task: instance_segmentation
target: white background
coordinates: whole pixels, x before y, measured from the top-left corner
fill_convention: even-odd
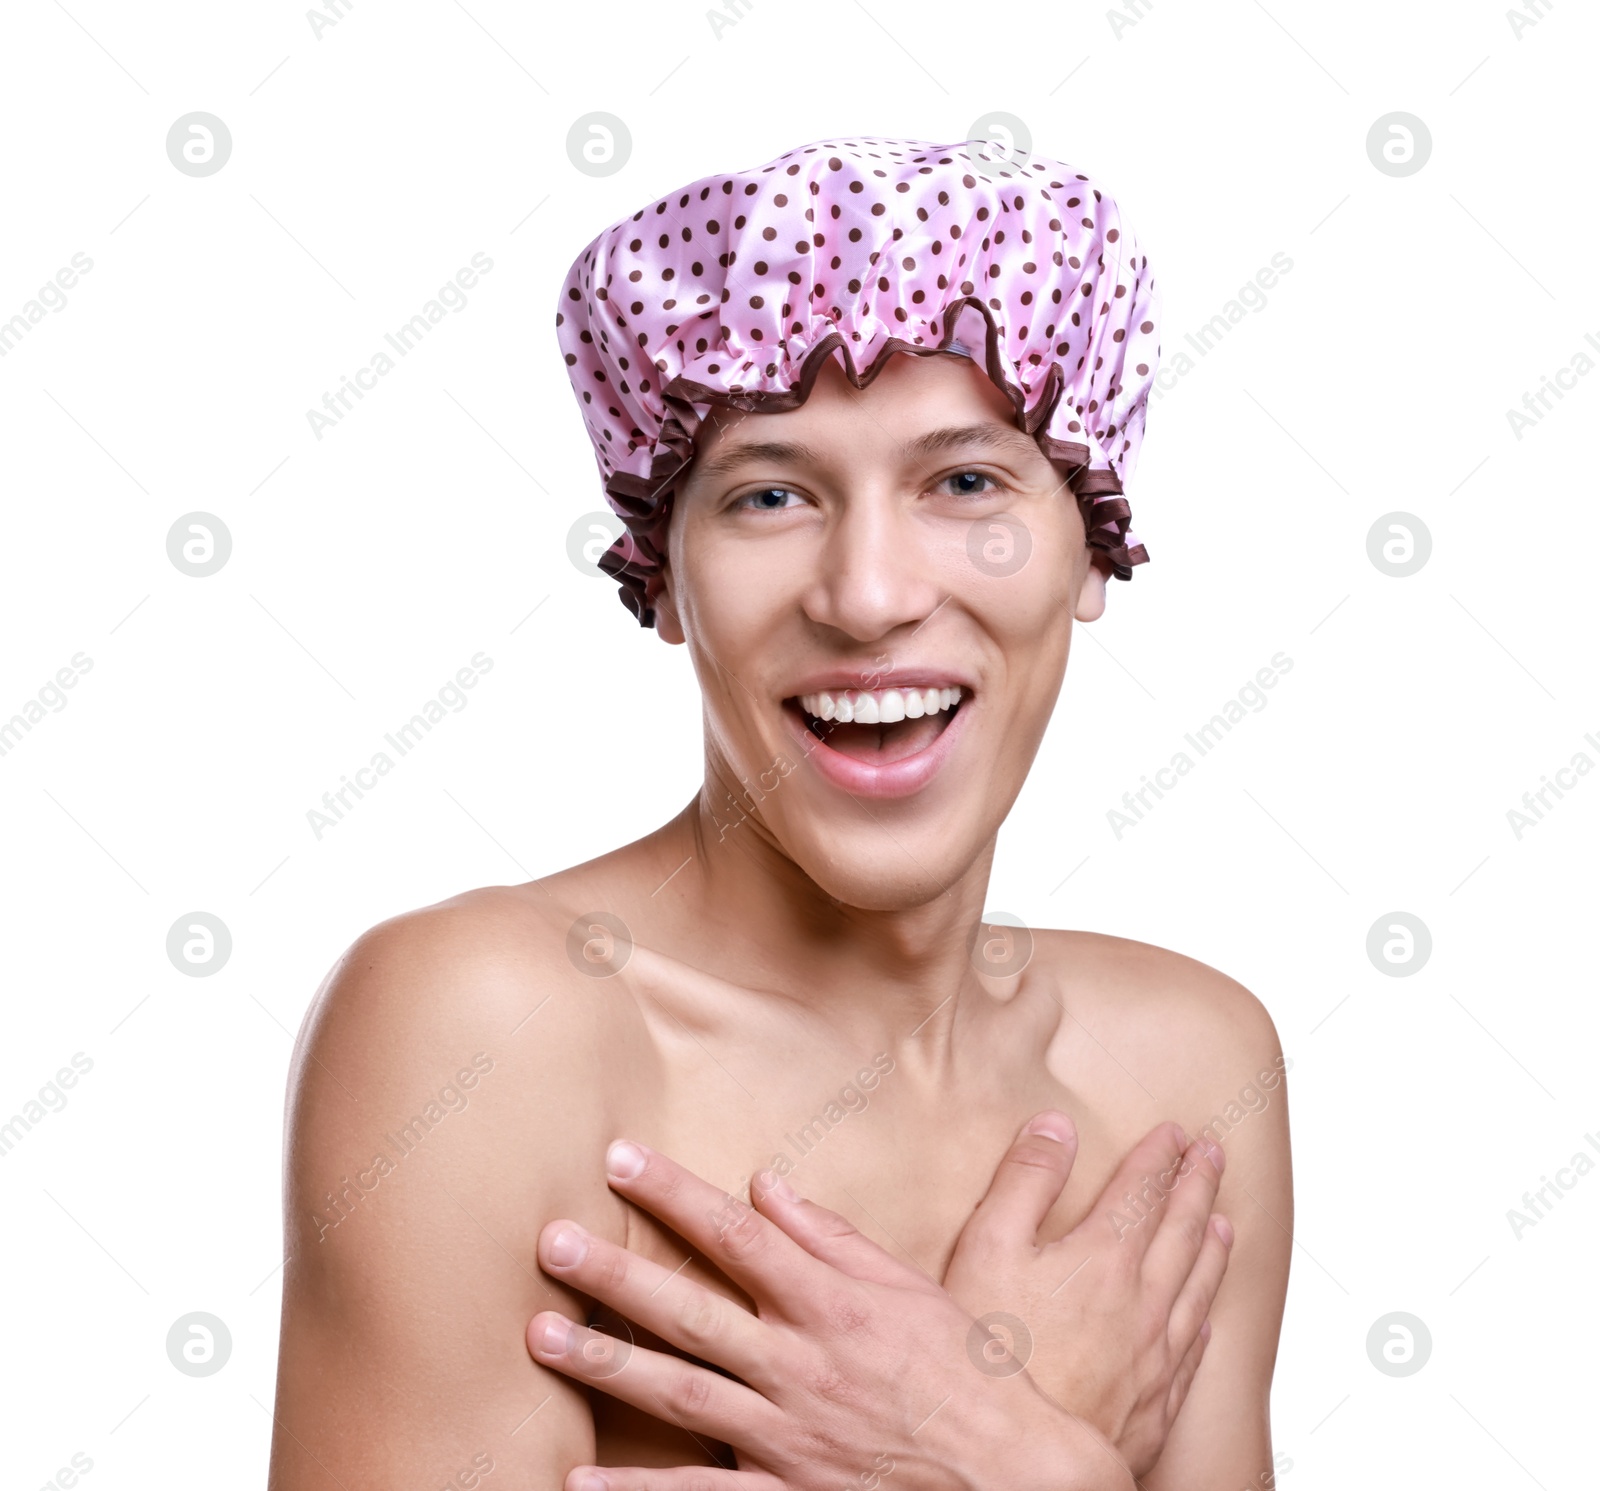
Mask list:
[[[1547,1218],[1515,1237],[1506,1212],[1600,1133],[1591,937],[1599,782],[1589,775],[1518,839],[1506,812],[1600,733],[1591,623],[1598,376],[1585,378],[1519,441],[1506,414],[1600,333],[1593,269],[1594,12],[1562,3],[1518,35],[1501,4],[1153,3],[1117,28],[1100,6],[931,7],[916,0],[755,0],[718,34],[701,3],[536,9],[502,0],[356,3],[319,35],[297,7],[19,0],[4,10],[2,320],[81,251],[94,267],[0,362],[2,719],[82,651],[93,669],[0,763],[5,970],[0,1120],[82,1051],[94,1069],[0,1160],[4,1232],[3,1478],[38,1488],[81,1451],[91,1487],[259,1484],[268,1448],[279,1300],[282,1098],[294,1031],[331,961],[367,925],[470,887],[543,875],[636,837],[688,802],[699,780],[699,701],[688,663],[567,559],[568,528],[604,504],[552,331],[560,277],[596,231],[681,183],[832,136],[962,141],[989,109],[1023,118],[1039,151],[1093,173],[1117,194],[1162,286],[1167,360],[1280,250],[1294,262],[1267,300],[1155,402],[1131,500],[1151,558],[1079,639],[1052,731],[1003,838],[990,903],[1033,924],[1096,928],[1177,948],[1233,974],[1266,1001],[1289,1054],[1299,1224],[1272,1418],[1291,1487],[1590,1485],[1597,1176],[1581,1178]],[[306,813],[480,650],[494,669],[412,756],[319,841]],[[1120,839],[1106,813],[1279,651],[1294,661],[1269,701]],[[480,250],[494,261],[468,301],[319,441],[305,415]],[[568,162],[568,127],[597,109],[623,117],[634,141],[626,168],[597,180]],[[193,1310],[223,1318],[234,1343],[223,1371],[192,1379],[169,1365],[166,1331]],[[164,547],[175,518],[200,509],[227,523],[233,556],[208,579],[179,573]],[[226,922],[234,951],[214,977],[185,977],[165,955],[169,927],[197,909]],[[168,162],[167,130],[196,109],[224,119],[234,142],[224,169],[196,179]],[[1414,1376],[1385,1376],[1367,1358],[1368,1328],[1394,1310],[1427,1322],[1433,1354]],[[1423,919],[1434,941],[1426,967],[1397,979],[1367,959],[1368,928],[1396,909]],[[1396,580],[1368,560],[1368,529],[1396,509],[1423,520],[1434,552],[1418,574]],[[1368,159],[1368,129],[1396,109],[1421,117],[1433,137],[1425,168],[1394,178]]]

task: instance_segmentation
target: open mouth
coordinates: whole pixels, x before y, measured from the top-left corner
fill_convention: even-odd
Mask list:
[[[969,693],[963,687],[955,686],[826,692],[796,696],[784,701],[784,708],[797,716],[809,733],[835,751],[869,766],[885,766],[926,751],[949,727]]]

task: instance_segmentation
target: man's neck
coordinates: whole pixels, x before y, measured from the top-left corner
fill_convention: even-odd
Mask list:
[[[647,840],[661,879],[649,897],[677,935],[665,950],[733,983],[788,999],[823,1014],[840,1029],[858,1032],[863,1043],[895,1041],[933,1068],[944,1064],[960,1011],[984,994],[969,953],[973,932],[983,913],[993,842],[961,878],[918,905],[869,909],[832,896],[784,852],[754,803],[732,829],[717,803],[704,791]]]

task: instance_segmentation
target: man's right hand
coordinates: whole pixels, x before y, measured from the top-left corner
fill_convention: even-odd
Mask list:
[[[1189,1145],[1178,1124],[1159,1124],[1130,1152],[1083,1221],[1058,1241],[1038,1246],[1037,1231],[1064,1187],[1076,1156],[1076,1129],[1065,1115],[1051,1110],[1032,1119],[1002,1160],[987,1194],[962,1230],[942,1285],[968,1314],[988,1325],[994,1344],[984,1352],[997,1376],[1024,1367],[1041,1390],[1112,1443],[1136,1479],[1155,1465],[1195,1375],[1210,1334],[1207,1316],[1226,1269],[1233,1231],[1224,1216],[1211,1214],[1223,1163],[1222,1150],[1199,1139]],[[809,1251],[847,1271],[871,1270],[879,1250],[838,1214],[804,1201],[797,1206],[763,1207]]]

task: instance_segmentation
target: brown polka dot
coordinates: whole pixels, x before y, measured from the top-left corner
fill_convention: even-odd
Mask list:
[[[1094,508],[1120,489],[1141,428],[1155,358],[1108,368],[1076,334],[1092,316],[1098,346],[1119,346],[1135,326],[1156,352],[1147,259],[1135,251],[1121,256],[1123,233],[1114,205],[1085,177],[1035,158],[1014,169],[964,146],[928,152],[906,142],[870,139],[799,146],[766,166],[690,186],[646,206],[583,249],[572,267],[556,324],[561,351],[585,406],[592,388],[610,389],[610,424],[590,424],[603,475],[650,481],[655,496],[612,500],[634,535],[637,555],[626,571],[617,546],[608,555],[634,613],[649,623],[642,578],[661,563],[672,480],[660,481],[661,461],[679,446],[661,443],[675,417],[655,392],[715,348],[730,354],[693,375],[713,393],[759,412],[767,395],[793,390],[808,344],[823,331],[872,345],[853,366],[865,377],[896,348],[949,343],[963,303],[976,306],[1004,347],[1009,392],[1057,439],[1075,441],[1079,472],[1105,472],[1105,495],[1078,492],[1088,528],[1125,578],[1142,552],[1124,516],[1095,518]],[[745,208],[730,224],[707,218],[701,228],[685,227],[678,214],[694,200],[706,203],[718,187]],[[701,336],[678,337],[674,278],[689,273]],[[831,305],[829,285],[808,282],[797,261],[812,251],[849,300]],[[737,328],[724,322],[733,293],[771,323]],[[762,247],[792,243],[794,256],[774,266]],[[637,343],[651,376],[641,380],[627,369]],[[702,230],[720,251],[696,257],[690,247]],[[647,241],[631,226],[656,216],[657,233]],[[1041,303],[1053,308],[1046,324],[1035,325],[1031,311]],[[916,329],[882,340],[882,324]],[[613,284],[637,287],[608,306]],[[764,193],[761,183],[778,174],[784,189]],[[1035,407],[1051,388],[1052,412]],[[778,347],[754,354],[771,335]]]

